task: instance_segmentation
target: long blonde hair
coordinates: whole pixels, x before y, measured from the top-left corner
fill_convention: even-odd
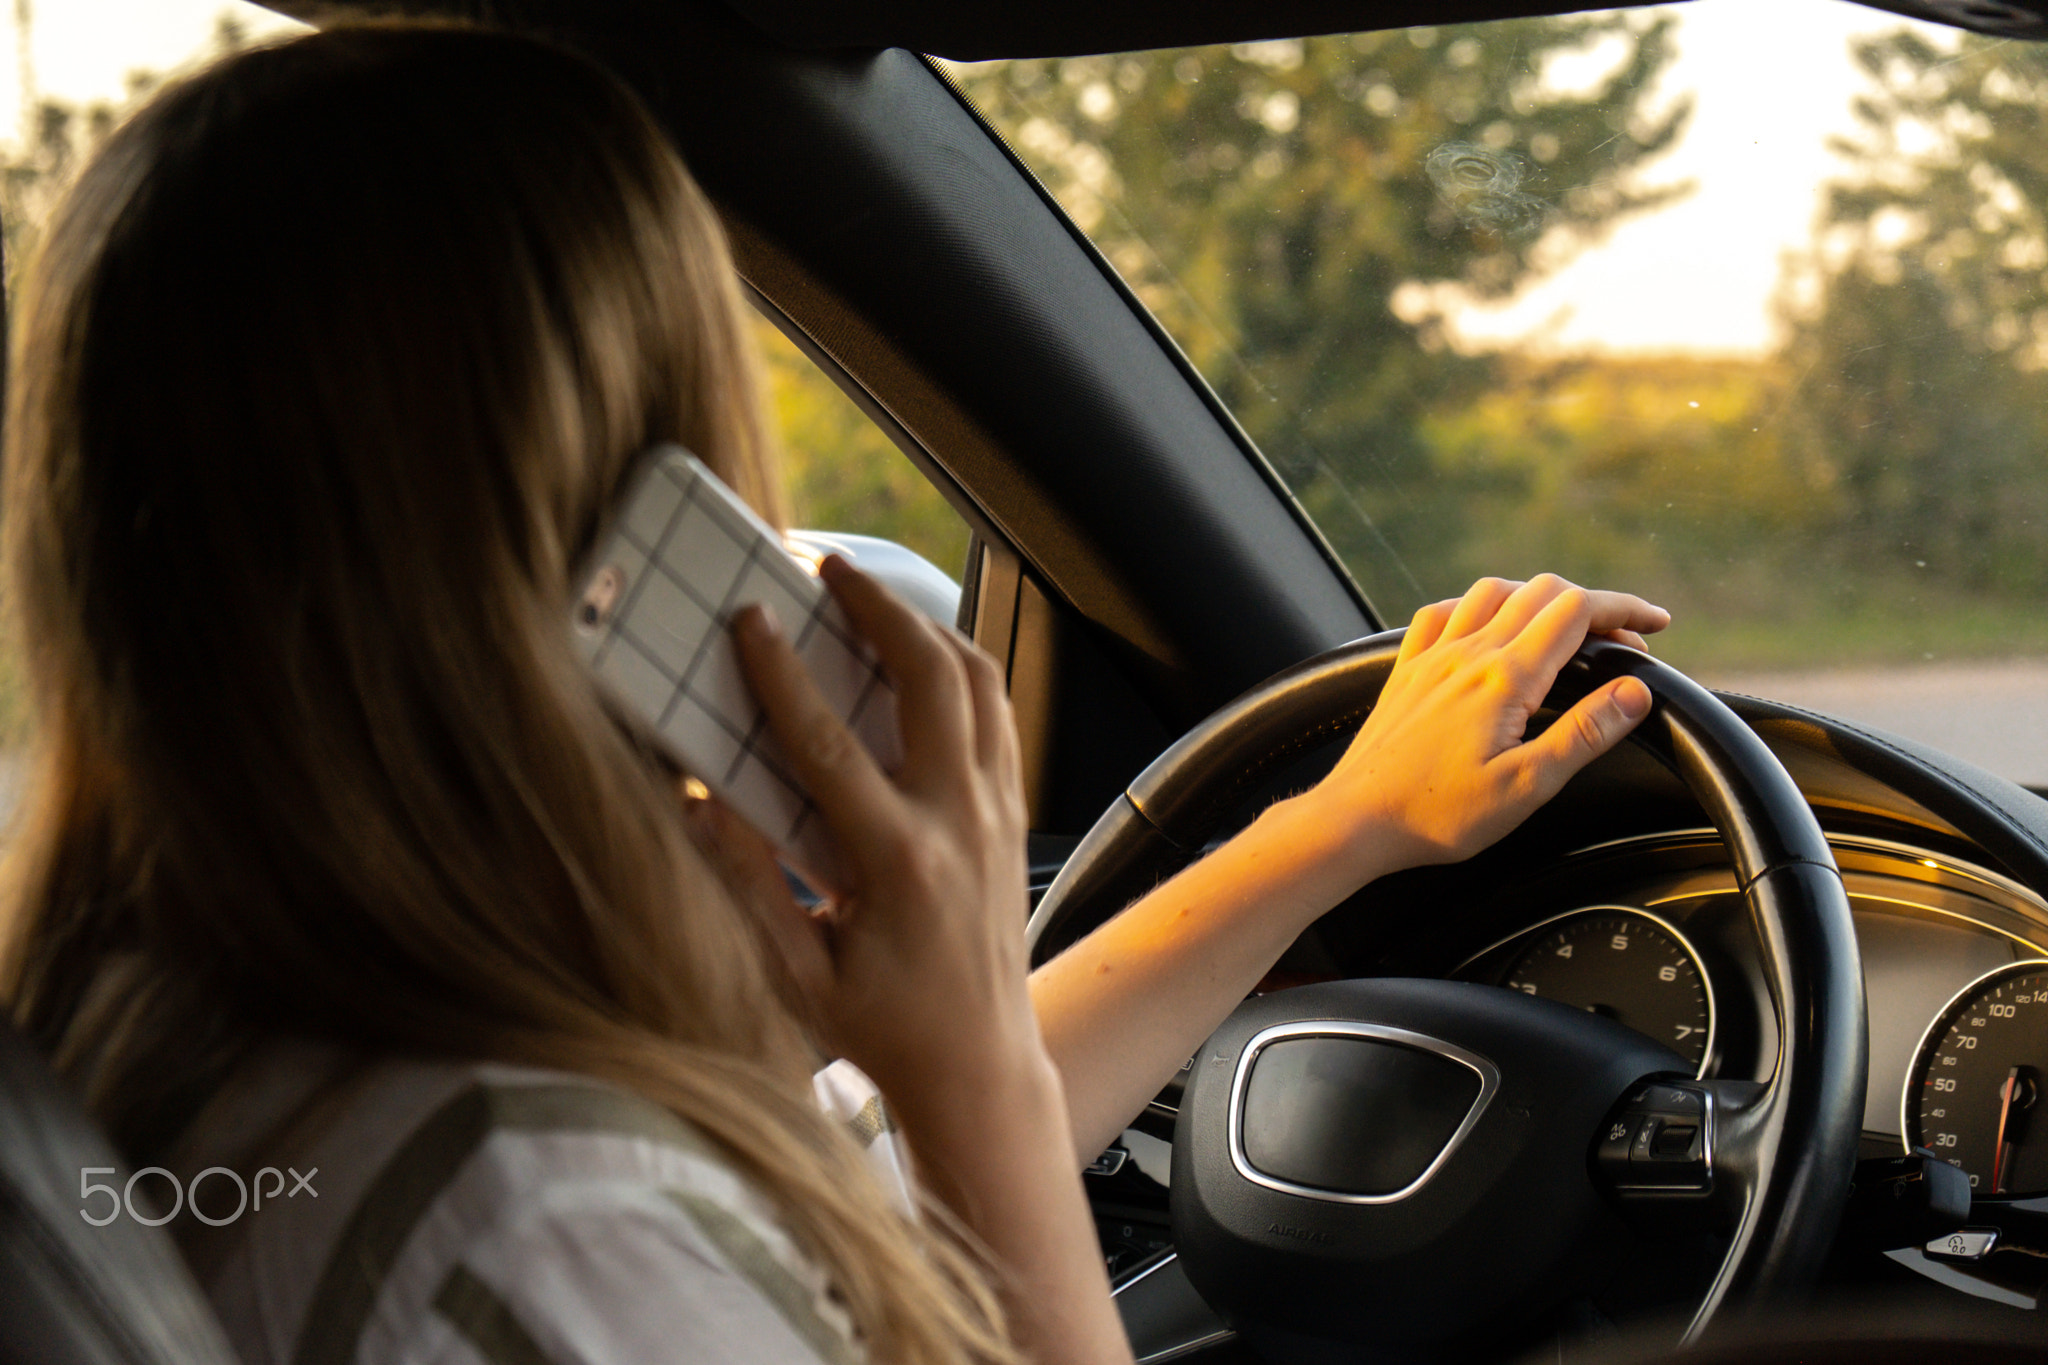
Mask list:
[[[5,997],[132,1157],[160,1152],[257,1039],[288,1033],[380,1053],[491,1058],[572,1069],[636,1090],[702,1129],[778,1201],[794,1233],[826,1267],[877,1357],[908,1362],[1008,1359],[993,1294],[952,1241],[892,1213],[849,1138],[810,1101],[811,1048],[778,993],[758,932],[690,842],[664,775],[609,718],[567,640],[569,578],[633,452],[659,440],[687,444],[772,517],[780,510],[729,258],[713,213],[648,115],[621,85],[584,59],[524,38],[462,29],[378,25],[319,34],[235,57],[163,93],[115,134],[60,208],[17,311],[4,485],[5,552],[40,732],[8,868]]]

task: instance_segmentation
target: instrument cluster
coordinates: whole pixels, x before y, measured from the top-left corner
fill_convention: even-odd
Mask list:
[[[1965,1170],[1980,1196],[2048,1196],[2048,935],[2048,903],[2014,881],[1958,858],[1890,840],[1838,836],[1834,842],[1855,917],[1864,962],[1870,1029],[1870,1078],[1864,1121],[1866,1155],[1924,1148]],[[1530,899],[1549,911],[1459,961],[1449,976],[1511,988],[1611,1017],[1667,1045],[1697,1077],[1767,1075],[1776,1051],[1775,1025],[1746,912],[1711,831],[1625,842],[1569,860],[1582,895],[1597,864],[1602,898],[1564,908],[1536,887]]]
[[[1463,979],[1484,981],[1611,1018],[1670,1047],[1700,1076],[1713,1056],[1715,1003],[1711,976],[1685,934],[1670,921],[1645,909],[1621,905],[1601,905],[1564,913],[1480,952],[1452,974]]]
[[[1901,1099],[1901,1126],[1908,1149],[1926,1147],[1966,1172],[1974,1189],[1990,1195],[2034,1196],[2048,1193],[2048,1126],[2036,1121],[2043,1075],[2048,1073],[2048,960],[2032,959],[1999,967],[1963,988],[1928,1026],[1906,1078]]]

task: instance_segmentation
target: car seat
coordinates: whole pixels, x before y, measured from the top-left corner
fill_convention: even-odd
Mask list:
[[[235,1355],[167,1233],[123,1215],[100,1227],[86,1221],[79,1195],[86,1168],[125,1168],[97,1128],[16,1030],[0,1020],[0,1365],[233,1365]]]

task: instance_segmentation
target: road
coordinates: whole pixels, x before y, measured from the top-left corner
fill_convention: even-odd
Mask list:
[[[1699,680],[1711,686],[1787,702],[1911,738],[1956,755],[2013,780],[2034,785],[2048,785],[2048,660],[2008,660],[1967,663],[1933,663],[1883,668],[1756,674],[1700,674]]]

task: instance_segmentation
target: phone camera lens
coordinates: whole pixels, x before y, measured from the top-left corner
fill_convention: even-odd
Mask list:
[[[624,574],[615,564],[602,569],[594,578],[575,610],[574,617],[578,627],[586,631],[595,631],[610,617],[622,594],[625,584]]]

